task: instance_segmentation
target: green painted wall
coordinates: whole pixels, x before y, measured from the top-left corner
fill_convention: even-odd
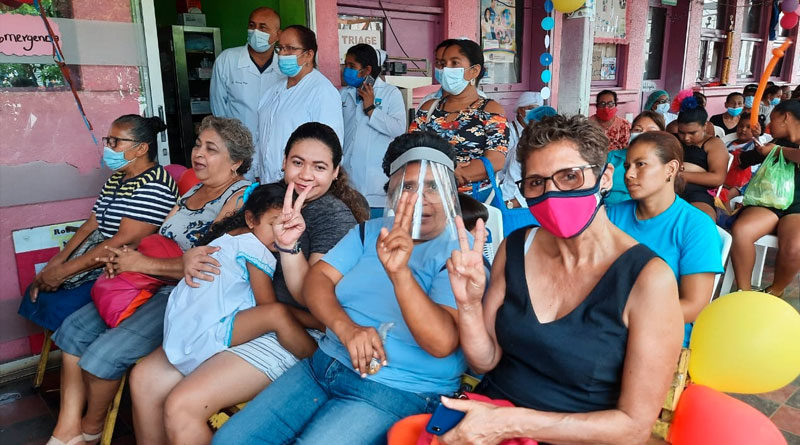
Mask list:
[[[304,0],[237,0],[233,3],[229,0],[202,0],[202,9],[206,16],[207,26],[221,28],[221,41],[223,49],[246,44],[246,30],[249,13],[257,7],[266,6],[275,9],[281,17],[282,27],[297,24],[306,25],[306,6]],[[159,26],[177,24],[177,14],[174,0],[155,0],[156,21]]]

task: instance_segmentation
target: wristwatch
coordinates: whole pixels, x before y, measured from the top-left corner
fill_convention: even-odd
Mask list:
[[[301,252],[301,246],[299,241],[297,241],[294,246],[290,249],[283,248],[279,246],[276,242],[273,242],[273,247],[280,252],[295,255],[293,254],[297,254]]]
[[[364,113],[367,114],[371,111],[375,109],[376,108],[375,104],[373,104],[368,107],[364,108]]]

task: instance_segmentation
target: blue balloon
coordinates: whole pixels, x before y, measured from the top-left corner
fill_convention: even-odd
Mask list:
[[[541,79],[544,83],[548,83],[551,81],[552,75],[551,71],[549,69],[545,69],[547,70],[542,71],[541,75]]]
[[[548,16],[549,17],[546,17],[542,20],[541,25],[542,29],[548,31],[553,29],[554,25],[554,20],[552,17]]]
[[[547,13],[553,12],[554,6],[551,0],[546,0],[544,4],[544,8]]]
[[[543,53],[540,57],[540,64],[544,66],[548,66],[553,62],[553,58],[551,54],[549,53]]]

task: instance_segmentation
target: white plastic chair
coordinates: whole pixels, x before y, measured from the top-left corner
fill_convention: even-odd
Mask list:
[[[488,221],[486,223],[486,228],[489,232],[491,237],[491,242],[487,241],[487,246],[491,246],[490,258],[488,258],[491,263],[503,239],[503,223],[502,212],[496,207],[483,203],[483,205],[487,208],[489,215]]]
[[[767,250],[769,248],[778,248],[778,238],[774,235],[765,235],[754,242],[756,252],[755,261],[751,277],[751,287],[759,289],[762,285],[763,271],[765,263]],[[734,280],[735,276],[730,258],[726,264],[726,268],[721,290],[721,294],[734,290]]]
[[[715,275],[714,284],[710,300],[713,300],[717,296],[722,295],[722,293],[725,288],[724,279],[723,280],[723,285],[718,295],[716,291],[721,278],[727,277],[727,268],[726,266],[729,262],[729,258],[732,242],[732,236],[721,227],[717,226],[717,230],[722,242],[721,258],[723,267],[725,267],[725,272]]]
[[[734,132],[735,133],[730,133],[722,136],[720,137],[726,147],[732,142],[736,140],[738,137],[736,133]]]
[[[727,165],[726,174],[727,177],[727,172],[729,172],[733,161],[734,157],[732,153],[728,153],[729,157]],[[717,188],[716,196],[719,197],[721,193],[724,183]]]
[[[721,138],[721,139],[726,135],[724,129],[718,126],[714,125],[715,136]]]

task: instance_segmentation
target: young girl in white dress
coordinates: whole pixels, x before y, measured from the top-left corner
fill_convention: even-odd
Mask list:
[[[249,186],[243,195],[244,203],[240,211],[212,226],[204,241],[212,240],[208,245],[220,248],[211,255],[219,264],[219,275],[212,281],[200,281],[194,288],[183,279],[170,295],[165,315],[163,348],[169,362],[185,376],[213,355],[230,347],[250,340],[268,332],[276,332],[280,344],[297,357],[309,356],[318,346],[286,306],[276,301],[271,280],[276,266],[274,224],[281,218],[282,204],[284,211],[297,207],[298,214],[305,197],[304,192],[292,207],[293,186],[288,189],[280,184],[256,185]]]

